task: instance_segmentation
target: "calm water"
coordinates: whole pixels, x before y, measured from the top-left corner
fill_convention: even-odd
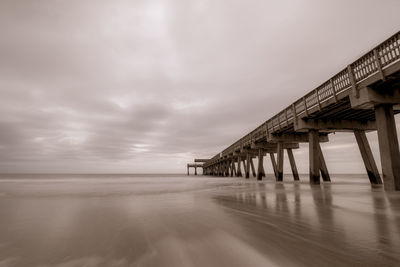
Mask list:
[[[302,176],[303,182],[297,183],[291,182],[275,183],[270,176],[263,182],[234,178],[224,178],[153,175],[142,176],[78,175],[31,175],[19,176],[1,175],[0,180],[0,266],[156,266],[362,266],[400,266],[400,192],[384,193],[381,187],[371,188],[366,176],[332,176],[332,184],[311,187]]]

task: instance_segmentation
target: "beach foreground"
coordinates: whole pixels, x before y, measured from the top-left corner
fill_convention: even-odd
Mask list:
[[[400,192],[384,192],[382,187],[371,188],[367,177],[362,175],[333,175],[331,184],[309,186],[306,175],[301,177],[302,182],[292,182],[288,176],[284,183],[276,183],[271,176],[261,182],[239,178],[220,178],[201,176],[153,175],[1,175],[0,183],[0,266],[199,266],[397,266],[400,262]]]

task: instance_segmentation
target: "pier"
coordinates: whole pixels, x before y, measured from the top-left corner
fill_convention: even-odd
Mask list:
[[[199,167],[203,169],[203,175],[219,176],[256,177],[261,181],[265,175],[264,166],[264,157],[269,155],[276,181],[282,181],[283,177],[284,151],[288,154],[294,180],[299,180],[293,149],[298,149],[301,142],[309,143],[309,176],[311,184],[319,184],[321,179],[327,183],[331,180],[320,143],[329,141],[329,134],[337,132],[348,132],[354,135],[357,143],[371,184],[383,184],[386,190],[400,190],[400,155],[394,115],[400,113],[400,31],[391,37],[383,42],[354,62],[348,65],[335,75],[275,115],[210,159],[202,159],[200,164],[188,164],[187,169],[194,167],[196,175]],[[365,133],[371,131],[377,131],[381,161],[381,175],[375,162]],[[258,158],[258,166],[254,166],[253,158]]]

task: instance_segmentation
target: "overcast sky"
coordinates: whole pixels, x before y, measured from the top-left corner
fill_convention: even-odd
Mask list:
[[[187,163],[195,157],[211,157],[300,97],[335,74],[351,62],[400,29],[400,0],[302,0],[280,1],[254,0],[211,0],[199,1],[177,0],[92,0],[0,0],[0,172],[185,172]],[[365,172],[352,134],[336,134],[323,148],[329,169],[333,172]],[[307,145],[294,153],[301,172],[308,172]],[[368,135],[378,160],[376,133]],[[267,172],[273,171],[268,161]]]

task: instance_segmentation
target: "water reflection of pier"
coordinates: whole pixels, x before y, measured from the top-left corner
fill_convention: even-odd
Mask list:
[[[336,186],[328,183],[318,186],[314,186],[303,183],[269,183],[264,182],[256,185],[250,184],[240,192],[216,197],[215,200],[237,219],[243,220],[249,235],[260,236],[266,241],[258,246],[280,254],[299,259],[299,265],[316,266],[326,266],[327,261],[331,260],[337,264],[350,265],[364,265],[378,265],[382,263],[394,264],[400,261],[400,256],[398,252],[400,248],[400,225],[399,221],[400,207],[397,195],[382,195],[382,188],[376,189],[371,189],[365,186],[357,190],[358,183],[350,184],[351,190],[342,190],[343,185]]]

